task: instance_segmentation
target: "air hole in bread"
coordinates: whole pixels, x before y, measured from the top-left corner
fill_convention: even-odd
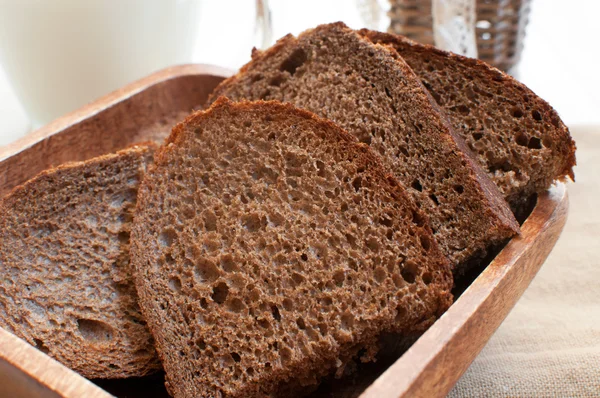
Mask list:
[[[112,327],[105,323],[101,321],[88,319],[77,319],[77,325],[79,332],[84,339],[92,343],[105,343],[110,342],[113,338],[113,331]]]
[[[220,272],[216,265],[211,261],[202,257],[198,261],[194,269],[195,276],[202,281],[211,281],[216,280],[220,276]]]
[[[399,146],[398,148],[398,152],[396,154],[397,157],[400,157],[400,153],[401,154],[406,157],[409,157],[409,153],[407,149],[403,146]]]
[[[516,107],[514,107],[511,112],[512,112],[512,116],[516,118],[521,118],[523,116],[523,112],[520,108]]]
[[[325,169],[325,165],[322,161],[318,160],[317,160],[315,164],[318,171],[317,174],[320,177],[324,177],[326,174]]]
[[[358,191],[362,186],[362,179],[361,177],[357,177],[353,179],[352,184],[353,187],[355,191]]]
[[[439,201],[436,195],[434,194],[430,194],[429,196],[432,201],[437,205],[439,205]]]
[[[345,279],[345,272],[342,270],[337,270],[333,275],[333,279],[335,282],[336,286],[341,287],[342,287]]]
[[[454,185],[453,188],[457,193],[462,194],[464,191],[464,187],[461,185]]]
[[[386,279],[387,275],[387,274],[384,268],[382,267],[378,267],[375,269],[374,276],[374,277],[377,283],[381,283]]]
[[[492,173],[496,173],[498,171],[507,172],[511,170],[510,163],[507,161],[503,161],[505,162],[496,163],[489,166],[489,168]]]
[[[345,330],[351,330],[354,324],[354,318],[352,314],[348,312],[345,312],[341,317],[341,328]]]
[[[521,132],[517,134],[515,138],[515,142],[519,145],[524,147],[528,146],[529,140],[528,136]]]
[[[459,105],[461,106],[456,107],[456,110],[463,115],[469,115],[470,111],[469,107],[468,107],[464,105]]]
[[[387,227],[391,227],[393,226],[393,222],[391,218],[383,217],[382,216],[379,220],[379,223]]]
[[[298,68],[302,66],[308,59],[307,54],[302,48],[298,48],[292,52],[286,60],[284,60],[280,66],[281,72],[286,71],[293,76]]]
[[[416,276],[418,271],[418,267],[415,263],[410,260],[409,260],[404,263],[404,265],[401,274],[402,277],[406,282],[411,284],[415,282]]]
[[[197,345],[199,349],[204,350],[207,348],[206,344],[204,340],[200,338],[200,339],[197,340],[196,345]]]
[[[322,322],[318,324],[319,333],[323,336],[326,336],[328,333],[328,325]]]
[[[539,138],[535,137],[531,137],[528,142],[527,147],[531,149],[540,149],[542,148],[541,141]]]
[[[247,231],[252,232],[256,232],[263,228],[264,224],[262,219],[259,214],[255,213],[250,213],[242,216],[242,225]]]
[[[532,114],[533,119],[537,121],[542,121],[542,117],[541,113],[537,110],[532,110],[531,114]]]
[[[285,298],[282,303],[283,307],[286,311],[292,311],[293,309],[293,302],[289,298]]]
[[[227,306],[228,310],[235,313],[239,313],[243,312],[246,308],[246,306],[243,301],[238,298],[233,298],[227,302]]]
[[[285,79],[284,75],[277,75],[275,76],[269,80],[269,85],[277,87],[281,85]],[[291,74],[293,74],[292,72]]]
[[[297,286],[303,283],[305,279],[301,274],[295,272],[295,273],[292,274],[292,279],[294,287],[295,286]]]
[[[227,284],[223,282],[219,282],[216,286],[213,287],[213,291],[211,297],[213,301],[219,304],[221,304],[225,302],[229,293],[229,288]]]
[[[120,231],[117,236],[119,241],[121,244],[125,244],[129,243],[130,238],[130,234],[129,231]]]
[[[274,319],[279,322],[281,320],[281,316],[278,308],[276,305],[272,304],[271,307],[272,314]]]
[[[255,83],[263,79],[264,77],[261,73],[257,73],[253,75],[250,80],[253,83]]]
[[[241,357],[238,353],[234,352],[233,352],[230,354],[233,360],[237,363],[239,363],[241,361]]]
[[[195,134],[196,138],[200,138],[202,136],[202,132],[203,132],[201,128],[195,128],[194,131],[194,136]]]
[[[177,293],[181,292],[182,285],[180,279],[176,277],[173,277],[169,279],[169,286],[171,290]]]
[[[425,272],[424,274],[423,272],[422,278],[423,282],[427,285],[428,285],[432,282],[433,278],[432,273],[430,272]]]
[[[413,219],[413,223],[418,226],[422,228],[425,224],[425,220],[421,214],[417,212],[413,211],[412,213]]]
[[[175,230],[171,228],[167,228],[163,230],[162,230],[159,235],[158,240],[159,245],[163,247],[168,247],[172,246],[173,243],[177,236],[177,234]]]
[[[234,272],[239,270],[238,266],[231,255],[230,254],[226,254],[221,258],[220,263],[222,269],[226,272]]]
[[[420,241],[421,245],[425,251],[429,251],[431,247],[431,243],[430,239],[426,236],[425,235],[421,235],[420,237]]]
[[[392,229],[391,228],[386,231],[386,238],[391,241],[392,239],[393,241],[393,233],[394,233]]]
[[[408,312],[406,308],[400,305],[399,305],[396,310],[397,312],[396,317],[396,321],[398,322],[404,320],[406,317]]]
[[[397,274],[392,274],[392,281],[397,288],[401,288],[405,283],[401,276]]]
[[[215,214],[211,211],[207,211],[204,216],[204,226],[205,230],[209,232],[211,231],[215,231],[217,227],[217,218]]]
[[[259,326],[265,329],[269,328],[270,324],[268,320],[264,319],[258,319],[257,322]]]
[[[378,252],[380,249],[380,245],[378,239],[375,237],[370,237],[365,241],[366,245],[370,250],[374,252]]]
[[[44,343],[42,340],[35,338],[34,341],[35,347],[39,350],[45,354],[49,354],[50,350],[48,348]]]
[[[422,192],[423,189],[421,184],[419,180],[417,179],[416,179],[412,182],[411,187],[414,189],[420,192]]]
[[[388,87],[385,87],[385,92],[387,96],[391,99],[393,99],[393,98]]]
[[[304,330],[306,329],[306,325],[304,319],[300,317],[298,319],[297,317],[296,323],[298,327],[300,330]]]

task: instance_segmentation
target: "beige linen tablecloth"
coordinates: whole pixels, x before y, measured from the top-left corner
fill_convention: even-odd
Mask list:
[[[570,209],[566,226],[554,249],[540,271],[513,310],[449,395],[453,398],[458,397],[600,397],[600,126],[593,128],[572,128],[572,134],[577,144],[576,184],[568,184]]]

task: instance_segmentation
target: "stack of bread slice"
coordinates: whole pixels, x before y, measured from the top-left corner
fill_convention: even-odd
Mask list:
[[[214,90],[203,111],[194,113],[175,127],[146,169],[153,146],[142,146],[44,172],[2,199],[0,269],[7,277],[0,281],[0,325],[87,377],[115,378],[144,375],[163,366],[169,391],[174,397],[275,396],[307,392],[326,376],[348,374],[353,360],[373,361],[383,336],[421,334],[451,305],[453,280],[487,253],[520,232],[513,213],[533,194],[547,190],[554,181],[573,176],[575,145],[555,111],[523,85],[483,63],[414,43],[402,37],[365,30],[355,31],[337,23],[319,26],[296,37],[287,35],[266,51],[254,51],[250,62]]]

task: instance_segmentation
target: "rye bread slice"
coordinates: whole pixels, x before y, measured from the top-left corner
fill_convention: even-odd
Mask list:
[[[432,46],[420,44],[402,36],[366,30],[360,32],[374,42],[392,46],[413,69],[440,106],[445,110],[455,130],[466,142],[490,177],[496,184],[515,211],[533,194],[546,191],[555,180],[564,180],[567,176],[574,180],[573,167],[576,163],[575,154],[576,148],[567,128],[553,108],[524,85],[505,73],[479,60],[465,57],[438,49]]]
[[[139,145],[116,153],[81,162],[67,164],[45,171],[9,193],[0,203],[0,325],[87,378],[119,378],[143,375],[160,368],[151,337],[139,310],[129,264],[129,235],[138,186],[156,146]]]
[[[474,161],[463,152],[464,144],[453,132],[436,105],[407,64],[402,61],[394,51],[372,43],[341,23],[320,26],[302,33],[297,39],[291,35],[282,38],[270,49],[264,52],[254,51],[252,61],[243,67],[237,75],[221,83],[210,97],[209,102],[222,95],[234,100],[277,100],[291,103],[335,122],[379,153],[391,167],[399,181],[405,185],[417,203],[429,215],[435,237],[455,269],[468,261],[483,255],[488,247],[504,241],[518,232],[518,223],[497,188]]]
[[[399,183],[386,171],[375,154],[336,125],[290,105],[276,102],[234,103],[221,98],[206,112],[197,112],[175,127],[166,145],[157,152],[155,164],[141,185],[132,233],[132,257],[140,304],[153,336],[166,373],[168,390],[176,397],[248,397],[297,392],[333,372],[343,374],[345,365],[360,352],[364,361],[371,360],[378,348],[376,339],[384,333],[420,332],[450,305],[452,278],[448,263],[433,238],[427,220]]]

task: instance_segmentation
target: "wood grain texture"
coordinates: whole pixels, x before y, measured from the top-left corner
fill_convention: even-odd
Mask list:
[[[522,234],[509,243],[441,318],[399,359],[362,393],[362,397],[431,397],[444,396],[467,368],[514,305],[539,269],[554,245],[566,220],[568,201],[565,186],[560,184],[540,197],[536,206],[522,228]],[[166,69],[125,87],[56,121],[10,145],[0,149],[0,195],[35,175],[41,170],[67,161],[82,160],[105,153],[112,152],[171,127],[182,115],[201,105],[212,89],[231,72],[216,67],[197,65],[188,65]],[[6,331],[0,328],[0,397],[80,397],[103,398],[111,395]],[[357,389],[352,396],[358,396],[365,385],[357,383]]]
[[[0,397],[23,398],[47,398],[70,397],[108,398],[112,396],[92,383],[41,352],[29,344],[0,328]]]

